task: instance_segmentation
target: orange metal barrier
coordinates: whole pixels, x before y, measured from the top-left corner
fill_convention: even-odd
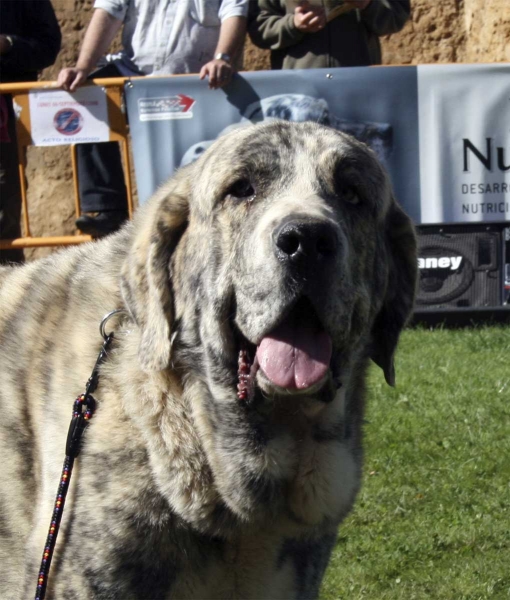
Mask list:
[[[29,91],[36,89],[53,89],[57,91],[56,82],[32,82],[24,83],[0,84],[0,93],[12,94],[13,100],[21,109],[20,116],[16,121],[16,130],[18,149],[18,158],[22,206],[22,216],[25,233],[24,237],[11,240],[0,240],[0,249],[7,249],[52,246],[61,246],[77,244],[94,239],[90,235],[78,234],[79,235],[31,237],[27,200],[27,190],[25,174],[26,164],[26,148],[33,144],[31,132],[31,123],[29,105]],[[93,79],[86,84],[99,86],[106,89],[107,106],[110,132],[110,141],[117,141],[121,144],[123,158],[129,217],[133,215],[133,198],[128,141],[128,129],[123,100],[123,92],[124,84],[127,78]],[[76,146],[71,144],[71,157],[76,216],[81,214],[78,186],[76,155]]]

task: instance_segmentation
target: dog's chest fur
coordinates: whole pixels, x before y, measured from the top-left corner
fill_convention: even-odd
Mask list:
[[[149,456],[143,433],[123,411],[135,401],[140,390],[123,387],[115,376],[125,402],[119,403],[107,384],[100,387],[96,395],[102,399],[85,438],[85,444],[79,457],[52,571],[50,590],[56,598],[182,599],[193,598],[222,599],[249,598],[310,598],[316,596],[336,536],[334,527],[319,527],[313,538],[301,537],[302,526],[289,518],[285,511],[266,524],[244,525],[221,514],[225,509],[215,494],[213,507],[206,504],[212,500],[205,489],[196,488],[190,497],[181,473],[172,470],[171,465],[190,460],[188,452],[199,452],[191,439],[179,436],[176,428],[172,430],[173,440],[160,439],[159,459],[167,465],[167,472],[158,480],[158,457]],[[211,513],[217,513],[218,531],[200,533],[170,507],[179,507],[179,494],[185,495],[194,512],[192,517],[187,505],[185,517],[192,518],[202,513],[211,521]],[[33,548],[41,549],[46,534],[47,518],[51,513],[51,504],[47,502],[32,534]],[[48,487],[58,478],[59,449],[63,447],[63,436],[59,434],[46,458],[51,461]],[[29,562],[26,580],[28,584],[21,597],[29,595],[37,574],[39,554],[37,549]],[[154,410],[153,417],[161,424],[165,419],[175,424],[177,401],[171,408],[162,404]],[[296,434],[306,435],[303,425],[296,425]],[[161,494],[162,487],[170,490],[171,500]],[[302,457],[310,462],[312,455]],[[149,444],[149,454],[154,450]]]

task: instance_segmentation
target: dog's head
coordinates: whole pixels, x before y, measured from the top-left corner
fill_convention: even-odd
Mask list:
[[[184,363],[206,382],[214,396],[226,399],[313,394],[342,381],[345,374],[368,355],[381,366],[390,385],[394,382],[393,357],[400,332],[412,309],[416,277],[416,249],[412,223],[394,201],[389,180],[372,151],[352,137],[313,123],[271,122],[234,131],[216,141],[198,161],[180,170],[152,199],[137,220],[133,244],[123,272],[123,296],[141,330],[139,357],[144,370],[158,370]]]

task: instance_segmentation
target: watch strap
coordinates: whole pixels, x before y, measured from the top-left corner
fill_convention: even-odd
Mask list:
[[[220,53],[215,54],[214,58],[217,60],[222,60],[230,64],[231,62],[231,58],[229,54],[218,52]]]

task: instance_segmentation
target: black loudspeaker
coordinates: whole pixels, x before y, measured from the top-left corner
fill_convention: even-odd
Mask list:
[[[419,286],[416,302],[416,309],[423,310],[501,307],[504,302],[505,276],[505,226],[498,225],[472,224],[474,225],[427,226],[418,226],[418,248]]]

